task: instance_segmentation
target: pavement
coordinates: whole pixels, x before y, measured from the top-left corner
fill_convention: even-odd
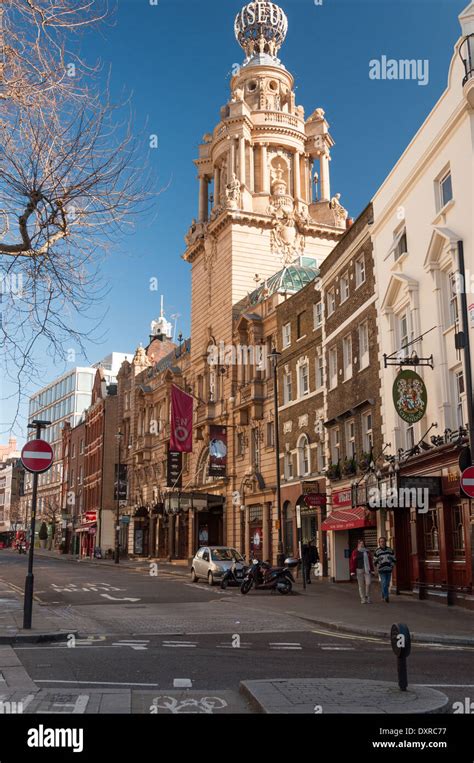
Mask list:
[[[366,680],[317,678],[319,679],[278,679],[241,682],[241,690],[259,711],[268,714],[378,714],[415,714],[438,713],[448,710],[448,696],[437,690],[420,686],[411,686],[404,692],[400,691],[397,685],[387,682]]]

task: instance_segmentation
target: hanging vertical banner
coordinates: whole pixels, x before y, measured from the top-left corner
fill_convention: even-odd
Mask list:
[[[182,452],[177,452],[169,451],[167,461],[167,486],[174,488],[182,488],[182,470],[183,466],[182,461]]]
[[[223,477],[226,476],[227,462],[227,427],[223,427],[212,425],[209,431],[210,436],[209,453],[209,476]]]
[[[171,428],[170,451],[177,452],[192,452],[192,429],[193,407],[193,397],[174,385],[172,385],[171,408]]]

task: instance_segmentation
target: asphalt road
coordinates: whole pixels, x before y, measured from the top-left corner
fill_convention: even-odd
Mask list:
[[[126,568],[102,567],[53,559],[38,558],[35,565],[36,608],[45,607],[79,630],[80,637],[69,644],[26,644],[15,647],[15,651],[32,679],[42,688],[79,689],[132,687],[170,691],[179,687],[195,690],[232,693],[236,705],[244,703],[238,693],[240,680],[309,677],[354,678],[396,681],[396,663],[390,647],[384,640],[330,632],[287,613],[287,597],[274,597],[271,609],[265,609],[265,595],[243,598],[237,589],[223,592],[204,583],[191,584],[187,577],[158,572],[158,577]],[[409,682],[442,688],[452,702],[474,696],[474,649],[415,645],[409,660]],[[26,558],[2,552],[0,556],[0,579],[22,589],[26,567]]]

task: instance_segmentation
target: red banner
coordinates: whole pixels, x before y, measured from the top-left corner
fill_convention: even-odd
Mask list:
[[[178,387],[172,384],[171,415],[171,437],[169,450],[173,452],[192,452],[192,429],[193,407],[193,397]]]

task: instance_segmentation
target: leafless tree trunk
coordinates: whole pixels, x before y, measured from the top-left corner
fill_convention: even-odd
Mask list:
[[[0,323],[0,361],[6,375],[15,382],[18,393],[14,402],[17,412],[23,388],[37,373],[38,353],[47,353],[55,359],[71,360],[70,352],[84,353],[84,338],[94,339],[94,329],[78,330],[78,317],[90,316],[92,307],[101,303],[107,291],[100,279],[100,262],[115,240],[134,228],[136,218],[150,208],[156,190],[146,163],[146,145],[141,135],[134,135],[130,105],[127,101],[115,107],[98,87],[98,66],[89,67],[77,54],[77,35],[89,26],[109,18],[107,0],[0,0]],[[95,315],[95,339],[102,317]]]

